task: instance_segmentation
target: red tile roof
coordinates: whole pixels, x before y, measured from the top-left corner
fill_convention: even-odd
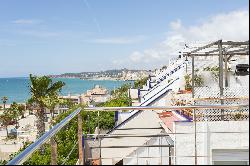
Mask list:
[[[169,111],[161,113],[160,112],[159,117],[168,128],[172,131],[173,131],[173,123],[176,121],[180,121],[181,119],[179,118],[171,112],[167,112]]]

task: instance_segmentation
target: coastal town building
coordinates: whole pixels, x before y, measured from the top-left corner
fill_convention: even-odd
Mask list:
[[[106,88],[99,86],[101,85],[96,85],[93,89],[89,90],[87,90],[87,92],[80,95],[70,95],[70,94],[66,96],[62,96],[59,98],[64,99],[66,99],[71,101],[72,103],[77,104],[85,104],[91,106],[89,105],[101,103],[107,102],[110,97],[110,94],[108,90]]]
[[[81,96],[79,95],[73,95],[69,94],[65,96],[60,96],[60,99],[65,99],[70,101],[75,104],[80,104],[81,102]]]
[[[92,90],[88,90],[86,93],[81,95],[81,103],[89,105],[93,105],[94,103],[94,105],[99,103],[103,103],[109,100],[110,96],[109,91],[105,88],[102,87],[98,85],[96,85]]]
[[[133,80],[131,81],[135,80],[144,79],[142,78],[148,77],[148,76],[151,72],[145,70],[144,72],[143,70],[141,71],[125,70],[122,72],[122,80]]]

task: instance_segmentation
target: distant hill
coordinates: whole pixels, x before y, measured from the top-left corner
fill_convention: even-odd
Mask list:
[[[97,72],[89,72],[71,73],[66,73],[58,75],[49,75],[49,77],[54,78],[74,78],[86,79],[90,79],[109,80],[134,80],[138,79],[143,76],[143,77],[148,75],[149,73],[149,71],[145,70],[130,70],[125,68],[123,69],[119,69],[109,70]]]

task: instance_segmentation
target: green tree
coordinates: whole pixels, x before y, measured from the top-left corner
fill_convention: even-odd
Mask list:
[[[59,105],[60,103],[60,98],[59,100],[58,96],[54,95],[56,96],[48,96],[44,98],[43,97],[43,101],[46,106],[46,109],[47,107],[50,111],[51,117],[54,118],[55,107]]]
[[[3,108],[5,111],[7,100],[8,102],[8,97],[4,96],[5,97],[1,97],[3,98],[1,99],[3,103]]]
[[[58,94],[58,92],[60,92],[65,83],[64,83],[60,81],[53,83],[51,78],[50,78],[46,76],[38,77],[30,75],[30,83],[31,81],[30,87],[31,97],[30,101],[37,109],[36,115],[38,120],[37,121],[38,137],[42,136],[44,134],[45,130],[45,119],[44,114],[45,116],[46,103],[44,102],[46,98],[53,96],[57,96]]]
[[[21,104],[18,104],[18,108],[17,108],[19,113],[21,116],[21,118],[25,118],[25,113],[26,109],[25,105]]]
[[[204,80],[201,75],[195,74],[194,77],[194,83],[195,87],[200,87],[204,85]],[[185,89],[187,90],[191,90],[192,88],[192,76],[189,74],[185,75],[184,77],[186,85],[185,83]]]
[[[7,112],[15,122],[16,126],[17,129],[18,127],[18,122],[19,118],[21,115],[20,111],[18,109],[19,105],[15,102],[13,102],[10,106],[10,107],[7,111]]]
[[[65,108],[71,108],[77,104],[73,103],[73,101],[69,99],[63,99],[62,101],[61,99],[60,106],[60,107]]]
[[[141,89],[143,88],[143,84],[144,85],[147,83],[148,77],[146,77],[135,81],[134,84],[134,88]]]
[[[6,165],[7,163],[7,161],[5,160],[0,160],[0,165]]]
[[[33,99],[28,99],[26,103],[26,108],[29,112],[29,115],[33,114],[33,110],[38,110],[39,109],[38,105],[34,102],[33,103]]]
[[[204,80],[202,76],[197,74],[195,74],[194,79],[195,86],[200,87],[204,85]]]
[[[13,119],[11,115],[6,111],[3,111],[5,112],[1,115],[0,116],[0,120],[2,125],[5,127],[6,131],[7,137],[9,137],[8,128],[8,127],[11,123]]]
[[[187,90],[191,90],[192,88],[191,82],[192,82],[191,76],[192,75],[188,74],[184,76],[185,82],[185,89]]]
[[[128,98],[128,90],[131,86],[131,84],[127,83],[125,84],[124,84],[119,88],[116,89],[111,92],[112,98],[113,99]]]

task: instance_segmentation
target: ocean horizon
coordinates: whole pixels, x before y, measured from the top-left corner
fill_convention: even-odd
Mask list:
[[[108,89],[110,91],[115,89],[121,86],[126,83],[131,83],[134,81],[106,80],[84,80],[77,78],[52,78],[53,81],[61,81],[65,82],[66,85],[65,85],[60,93],[60,95],[66,95],[70,94],[73,95],[85,93],[88,90],[93,89],[95,85],[99,85],[103,87]],[[30,98],[30,93],[29,86],[30,80],[29,82],[29,77],[13,77],[11,78],[0,78],[0,98],[4,97],[2,96],[7,96],[8,98],[7,104],[9,104],[13,102],[24,103]]]

